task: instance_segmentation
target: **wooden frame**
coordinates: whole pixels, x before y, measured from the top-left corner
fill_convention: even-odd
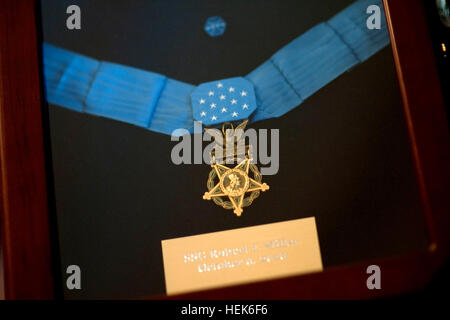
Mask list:
[[[191,299],[203,298],[212,299],[226,298],[281,299],[330,299],[367,298],[397,294],[423,287],[446,259],[450,248],[450,205],[448,195],[450,188],[450,141],[444,106],[436,68],[421,1],[384,0],[393,49],[417,176],[430,238],[428,250],[405,256],[361,262],[326,269],[324,272],[182,295],[174,298]],[[2,0],[0,4],[0,115],[1,208],[1,234],[5,275],[5,295],[7,299],[51,299],[59,296],[60,278],[52,255],[58,255],[56,238],[54,234],[52,207],[51,169],[48,165],[50,158],[46,150],[48,135],[45,134],[47,117],[44,108],[40,72],[39,34],[36,2],[29,0]],[[368,290],[366,286],[366,267],[372,264],[380,265],[382,272],[382,290]]]

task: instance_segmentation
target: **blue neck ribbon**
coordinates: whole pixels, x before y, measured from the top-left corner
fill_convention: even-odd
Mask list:
[[[49,103],[77,111],[113,119],[145,128],[152,131],[170,135],[175,130],[181,128],[193,132],[194,122],[197,118],[193,111],[191,96],[197,86],[168,78],[163,75],[123,65],[98,60],[45,43],[43,43],[43,59],[46,94]],[[252,84],[256,105],[249,118],[252,122],[281,116],[299,105],[311,95],[349,69],[364,61],[389,44],[389,38],[385,18],[381,11],[381,29],[369,29],[365,23],[369,16],[366,12],[368,6],[375,4],[382,8],[381,0],[359,0],[354,3],[327,21],[317,25],[292,41],[277,52],[267,61],[243,78]],[[230,112],[230,117],[221,119],[223,122],[236,120]]]

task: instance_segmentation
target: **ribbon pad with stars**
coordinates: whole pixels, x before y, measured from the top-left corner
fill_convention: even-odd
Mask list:
[[[199,121],[208,126],[231,121],[246,119],[256,110],[256,100],[253,85],[247,80],[241,77],[236,77],[227,79],[209,82],[201,84],[191,93],[191,101],[194,120]]]

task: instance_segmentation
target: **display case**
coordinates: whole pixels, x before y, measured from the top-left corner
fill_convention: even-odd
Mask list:
[[[153,1],[5,1],[0,3],[0,97],[2,192],[2,244],[6,298],[124,299],[151,298],[343,299],[388,296],[423,287],[448,256],[450,219],[449,190],[449,135],[442,93],[421,1],[360,1],[358,20],[341,17],[354,1]],[[202,105],[219,94],[218,98],[237,95],[212,116],[245,114],[244,104],[258,108],[233,124],[237,126],[248,118],[245,128],[268,134],[268,157],[229,172],[194,159],[195,148],[203,149],[209,142],[196,139],[205,131],[190,132],[188,145],[193,149],[190,163],[173,161],[183,136],[171,133],[170,120],[179,115],[180,128],[191,131],[196,116],[202,118]],[[132,99],[152,109],[143,118],[122,110]],[[370,287],[368,280],[376,268],[381,274],[381,288]],[[70,286],[74,265],[81,273],[81,288]],[[357,21],[369,40],[359,45],[358,24],[351,28],[345,23]],[[267,71],[285,78],[282,86],[271,76],[259,76]],[[177,105],[173,106],[167,91],[174,84]],[[242,183],[247,193],[239,200],[241,188],[230,190],[234,183]],[[205,127],[221,129],[222,123],[212,119]],[[219,189],[226,202],[213,203]],[[376,26],[377,4],[382,23]],[[261,156],[262,143],[259,139],[256,154]],[[385,43],[375,32],[386,32]],[[69,20],[79,10],[80,21]],[[85,94],[77,90],[88,82]],[[189,99],[186,109],[176,110]]]

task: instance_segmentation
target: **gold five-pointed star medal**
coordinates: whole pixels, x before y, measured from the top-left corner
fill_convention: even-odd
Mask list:
[[[212,199],[215,203],[226,209],[234,209],[233,212],[238,216],[242,215],[243,210],[242,208],[250,205],[254,199],[259,196],[260,191],[265,191],[269,189],[269,187],[266,183],[262,183],[262,177],[256,165],[251,163],[251,159],[245,155],[245,159],[232,169],[224,165],[216,163],[211,165],[213,169],[209,175],[207,186],[209,191],[204,194],[203,199],[210,200]],[[249,175],[249,171],[254,175],[252,179]],[[223,200],[222,197],[228,198],[229,201]],[[218,183],[214,182],[218,177]],[[246,193],[251,193],[247,196],[246,198]]]

